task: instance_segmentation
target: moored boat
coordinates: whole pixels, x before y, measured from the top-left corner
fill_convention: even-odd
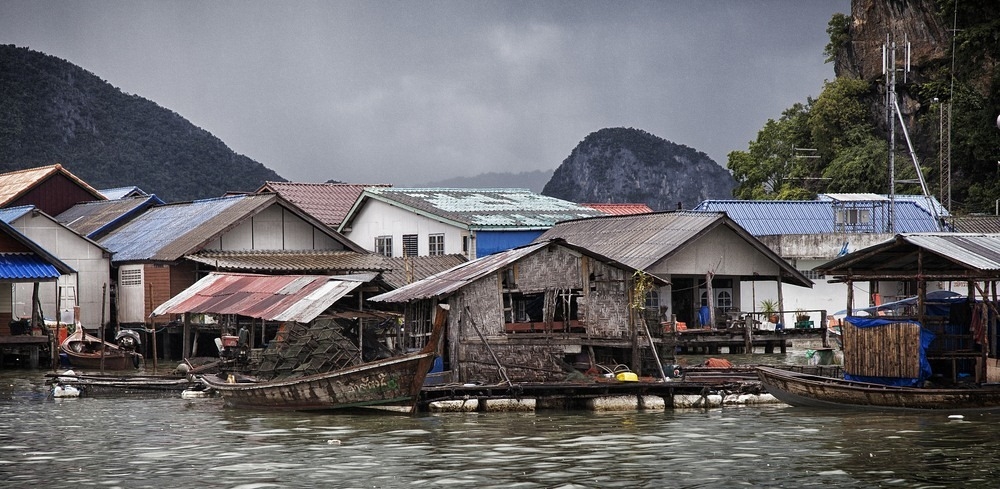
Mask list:
[[[757,367],[758,375],[765,390],[781,401],[794,406],[820,407],[841,409],[846,408],[873,410],[899,410],[963,412],[1000,412],[1000,385],[988,384],[968,387],[936,388],[894,386],[800,373],[771,367]]]
[[[397,406],[412,410],[416,403],[425,379],[435,360],[437,347],[448,312],[442,307],[435,318],[433,332],[422,349],[414,353],[367,362],[327,372],[297,377],[266,381],[260,381],[235,373],[201,376],[202,381],[221,395],[226,405],[234,407],[308,411],[366,407]]]
[[[141,363],[142,356],[133,350],[105,341],[84,332],[79,326],[76,331],[67,337],[60,345],[60,351],[65,353],[71,365],[77,368],[89,370],[126,370],[138,368]],[[127,344],[132,344],[136,340],[131,336],[126,335],[122,338],[128,338]]]

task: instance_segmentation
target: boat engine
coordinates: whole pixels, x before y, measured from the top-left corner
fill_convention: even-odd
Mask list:
[[[220,356],[226,360],[232,361],[239,367],[246,366],[249,361],[249,355],[250,351],[249,344],[249,333],[246,328],[240,328],[238,335],[223,335],[221,338]]]
[[[115,343],[124,350],[132,352],[136,351],[141,344],[141,341],[139,333],[133,330],[125,329],[118,332],[115,338]]]

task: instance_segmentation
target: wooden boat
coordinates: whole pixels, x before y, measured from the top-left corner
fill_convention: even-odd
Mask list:
[[[82,328],[78,328],[75,332],[68,336],[60,345],[60,351],[66,354],[71,365],[77,368],[89,370],[100,370],[102,366],[106,370],[128,370],[137,368],[141,363],[141,354],[125,349],[115,344],[104,341],[97,337],[85,333]]]
[[[171,375],[124,375],[126,376],[80,374],[70,371],[65,373],[47,374],[49,384],[66,387],[74,387],[80,391],[80,395],[87,396],[129,396],[148,397],[179,396],[184,390],[200,388],[201,383],[192,377]]]
[[[415,406],[426,376],[432,366],[436,356],[437,345],[444,328],[447,312],[443,307],[436,316],[432,333],[424,347],[417,352],[387,359],[373,361],[333,371],[289,379],[259,382],[233,373],[201,376],[202,381],[220,395],[227,406],[235,407],[306,411],[315,410],[331,410],[348,408],[398,406],[406,410],[412,410]]]
[[[794,406],[803,406],[842,409],[847,408],[871,410],[900,410],[958,412],[1000,412],[1000,385],[988,385],[960,388],[933,388],[892,386],[847,380],[789,371],[771,367],[757,367],[758,375],[765,390],[781,401]]]

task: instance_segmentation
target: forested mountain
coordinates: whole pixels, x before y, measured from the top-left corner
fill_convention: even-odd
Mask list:
[[[779,118],[768,121],[746,151],[730,152],[727,164],[738,183],[734,193],[738,198],[767,199],[811,198],[817,192],[860,192],[889,193],[891,180],[896,180],[895,193],[921,194],[917,170],[905,139],[909,138],[927,189],[954,213],[993,213],[1000,194],[998,172],[1000,156],[1000,133],[996,125],[1000,107],[1000,1],[984,0],[853,0],[850,15],[836,14],[829,23],[830,42],[825,53],[834,64],[836,79],[826,84],[819,96],[788,108]],[[902,118],[889,116],[887,100],[890,87],[894,88]],[[889,140],[894,131],[896,145],[893,153],[894,179],[890,179]],[[894,69],[883,70],[883,59],[897,60]],[[890,75],[895,72],[895,85]]]
[[[235,153],[216,137],[173,112],[139,96],[126,94],[86,70],[58,58],[13,45],[0,45],[0,172],[59,163],[96,188],[106,188],[135,185],[168,201],[186,200],[219,196],[228,191],[252,191],[266,181],[285,181],[279,175],[254,160]]]
[[[542,191],[544,195],[581,203],[643,203],[655,210],[672,210],[680,206],[689,209],[706,199],[730,199],[735,182],[730,174],[705,154],[683,145],[676,144],[641,130],[630,128],[605,128],[590,134],[577,145],[557,169]]]

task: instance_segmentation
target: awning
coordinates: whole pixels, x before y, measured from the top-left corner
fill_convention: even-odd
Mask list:
[[[341,298],[348,294],[363,283],[374,279],[375,273],[333,276],[299,275],[285,275],[279,276],[214,272],[203,278],[187,289],[162,304],[153,311],[152,316],[189,313],[202,314],[231,314],[276,321],[310,322]]]
[[[34,253],[0,253],[0,281],[13,282],[25,282],[48,281],[56,280],[60,277],[61,273],[56,266]]]

